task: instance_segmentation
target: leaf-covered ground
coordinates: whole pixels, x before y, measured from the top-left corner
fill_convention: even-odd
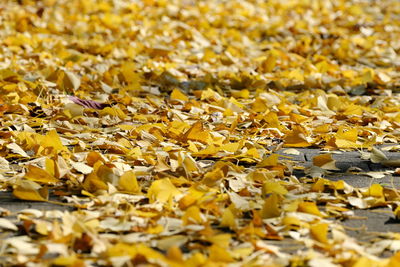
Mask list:
[[[229,1],[151,0],[136,1],[110,0],[74,0],[12,1],[0,2],[0,173],[2,190],[12,192],[15,198],[32,201],[55,202],[71,208],[67,211],[27,209],[14,214],[2,209],[0,255],[2,265],[35,266],[226,266],[399,266],[399,233],[382,233],[383,238],[364,244],[349,236],[341,221],[350,217],[354,209],[390,207],[394,217],[400,214],[400,191],[394,187],[375,184],[365,188],[355,188],[346,183],[323,178],[327,171],[336,171],[335,163],[329,150],[360,150],[364,159],[388,166],[387,172],[396,176],[400,162],[387,158],[375,145],[398,142],[400,138],[400,37],[400,2],[396,0],[377,1],[315,0],[233,0]],[[278,151],[296,155],[296,148],[315,147],[328,151],[313,158],[314,166],[307,169]],[[288,242],[301,248],[287,251]],[[374,172],[367,174],[377,179],[384,174]],[[390,258],[381,257],[384,250],[390,251]],[[349,172],[358,173],[354,166]]]

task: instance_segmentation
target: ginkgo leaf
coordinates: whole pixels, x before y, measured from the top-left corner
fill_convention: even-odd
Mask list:
[[[340,127],[337,132],[335,136],[336,139],[335,144],[336,144],[338,148],[356,148],[357,146],[356,142],[358,136],[358,132],[356,128]]]
[[[64,78],[63,83],[64,89],[66,89],[68,91],[73,90],[73,91],[77,90],[80,86],[81,82],[80,78],[74,73],[69,71],[64,71]]]
[[[319,223],[312,225],[310,228],[311,235],[312,235],[314,239],[321,243],[326,244],[328,244],[328,235],[327,237],[328,229],[328,224],[324,223]]]
[[[370,155],[370,160],[374,163],[380,163],[384,161],[387,161],[388,159],[384,153],[380,150],[375,147],[372,147]]]
[[[209,249],[210,253],[210,260],[217,262],[222,262],[226,263],[233,262],[234,260],[229,252],[225,249],[221,247],[216,245],[212,245]]]
[[[178,89],[175,88],[172,92],[171,95],[171,99],[186,101],[188,101],[189,98]]]
[[[200,224],[205,221],[204,220],[200,210],[197,206],[191,206],[186,210],[184,215],[182,216],[182,220],[184,225],[193,224]]]
[[[166,179],[163,179],[152,182],[147,194],[151,202],[159,201],[160,202],[166,202],[172,198],[181,194],[181,193],[172,183],[169,178],[164,178]]]
[[[318,216],[323,217],[323,215],[319,210],[315,203],[313,202],[300,202],[298,206],[298,211],[299,211],[311,214]]]
[[[314,157],[313,158],[313,163],[314,165],[326,170],[339,170],[336,166],[335,162],[337,161],[332,158],[332,154],[321,154],[323,155],[318,155]]]
[[[7,148],[11,150],[11,152],[16,153],[14,154],[18,154],[23,157],[29,158],[29,156],[20,146],[15,143],[11,143],[11,144],[6,145]]]
[[[197,141],[208,144],[211,140],[212,141],[211,137],[207,130],[206,130],[201,122],[195,122],[197,123],[193,124],[191,128],[187,131],[185,133],[183,137],[186,140]]]
[[[117,106],[111,107],[106,106],[106,107],[99,111],[99,114],[102,116],[108,115],[120,118],[120,119],[124,119],[126,118],[126,114],[118,107]]]
[[[38,167],[32,165],[28,165],[27,168],[27,172],[25,176],[23,177],[25,178],[32,181],[40,183],[49,184],[53,184],[59,182],[59,180],[45,170]]]
[[[45,135],[40,144],[43,147],[51,147],[55,149],[57,151],[68,151],[68,149],[63,145],[59,136],[56,130],[51,130]]]
[[[38,184],[33,181],[27,180],[20,180],[13,190],[13,195],[18,198],[23,200],[38,201],[47,201],[48,197],[48,190],[46,186],[42,187]]]
[[[279,183],[277,182],[265,181],[262,187],[262,194],[265,195],[273,193],[281,195],[284,195],[288,193],[287,189]]]
[[[279,206],[279,199],[278,195],[274,193],[275,194],[271,194],[264,202],[261,213],[261,217],[265,219],[277,217],[281,214],[281,210]]]
[[[82,184],[82,186],[86,191],[91,192],[95,192],[99,190],[107,190],[108,188],[108,187],[107,183],[98,177],[95,172],[93,172],[88,175],[87,175]]]
[[[260,167],[270,167],[277,166],[278,164],[279,155],[277,154],[272,154],[272,155],[262,160],[257,166]]]
[[[292,131],[287,134],[285,138],[285,142],[284,145],[290,147],[307,147],[311,145],[308,138],[307,139],[307,134],[301,127],[297,126],[296,126],[294,127],[293,127]]]
[[[140,192],[140,188],[137,181],[135,173],[133,171],[129,171],[125,173],[119,178],[118,185],[123,191],[134,193]]]
[[[230,207],[224,209],[221,220],[220,225],[224,227],[228,227],[232,229],[235,229],[237,225],[236,219],[234,214]]]
[[[400,218],[399,193],[395,186],[400,165],[397,153],[400,141],[399,50],[398,0],[374,1],[225,1],[215,0],[193,1],[117,1],[113,0],[59,1],[52,0],[38,1],[1,1],[0,122],[0,178],[5,197],[11,189],[17,199],[10,206],[13,212],[0,208],[1,260],[5,265],[70,266],[102,265],[119,266],[312,266],[398,266],[400,245],[399,234],[389,232],[387,226],[370,225],[379,209],[391,208],[396,219]],[[345,160],[361,149],[362,159],[374,163],[367,172],[355,164],[344,173],[338,173],[335,160]],[[362,239],[353,238],[349,227],[360,209],[365,209],[367,229]],[[19,212],[15,204],[33,206]],[[47,200],[49,194],[65,202]],[[306,249],[297,249],[295,243],[305,245]],[[371,238],[367,231],[380,232]],[[32,201],[47,201],[43,205]]]

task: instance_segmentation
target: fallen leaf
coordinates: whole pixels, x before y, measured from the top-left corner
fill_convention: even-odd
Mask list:
[[[40,183],[48,184],[52,184],[60,182],[59,180],[45,170],[38,167],[32,165],[28,165],[27,168],[27,172],[25,176],[23,177],[25,178],[32,181]]]
[[[23,200],[36,201],[47,201],[48,197],[48,190],[46,186],[42,187],[38,184],[33,181],[27,180],[20,180],[13,190],[13,195],[18,198]]]
[[[170,179],[166,178],[164,179],[158,180],[153,182],[150,187],[147,194],[150,201],[151,202],[159,201],[160,202],[166,202],[175,197],[176,196],[181,195],[181,192],[171,183]]]

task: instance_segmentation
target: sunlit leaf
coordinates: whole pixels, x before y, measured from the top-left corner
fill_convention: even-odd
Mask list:
[[[158,180],[153,182],[150,187],[147,194],[151,202],[159,201],[160,202],[165,202],[176,196],[181,194],[181,192],[171,183],[170,179],[166,178],[164,179]]]

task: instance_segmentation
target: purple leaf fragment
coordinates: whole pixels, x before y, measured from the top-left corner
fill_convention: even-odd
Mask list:
[[[86,108],[98,109],[102,109],[111,105],[103,103],[102,103],[92,100],[87,100],[81,99],[75,96],[69,96],[69,99],[74,102],[74,103],[85,107]]]

